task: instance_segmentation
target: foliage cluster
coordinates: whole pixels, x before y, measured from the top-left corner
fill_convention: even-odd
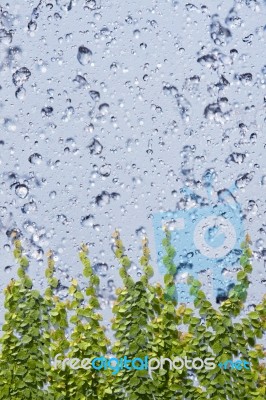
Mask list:
[[[60,283],[56,276],[53,254],[49,252],[46,272],[47,288],[44,294],[34,289],[32,281],[27,273],[29,263],[23,252],[22,243],[14,237],[14,256],[18,263],[18,278],[11,281],[5,290],[5,319],[2,329],[0,360],[0,399],[9,400],[43,399],[52,400],[120,400],[161,399],[204,400],[265,399],[266,378],[263,347],[256,343],[264,336],[266,325],[266,298],[243,316],[243,310],[249,285],[249,275],[252,271],[250,241],[248,236],[243,244],[237,282],[226,300],[217,309],[208,301],[199,281],[192,278],[188,280],[190,292],[194,297],[194,309],[176,301],[174,282],[175,269],[174,260],[175,251],[171,245],[170,233],[166,232],[164,243],[165,251],[164,261],[167,271],[164,280],[164,287],[150,282],[153,272],[150,262],[150,254],[147,238],[143,242],[140,264],[144,274],[135,282],[129,274],[131,264],[119,235],[114,232],[115,255],[120,264],[120,274],[124,286],[117,290],[117,299],[113,307],[112,327],[116,340],[112,345],[108,339],[102,326],[97,295],[99,280],[90,263],[87,246],[82,245],[79,254],[84,276],[88,281],[87,288],[81,289],[76,279],[72,279],[67,300],[63,300],[55,294]],[[129,371],[122,370],[114,376],[110,370],[78,369],[54,369],[52,362],[58,353],[81,359],[104,356],[112,354],[119,358],[125,356],[129,358],[186,356],[190,359],[197,357],[215,357],[216,363],[235,358],[248,360],[252,365],[252,369],[239,371],[223,370],[218,367],[212,370],[170,370],[168,362],[164,364],[164,368],[156,371],[153,380],[146,371],[133,370]]]

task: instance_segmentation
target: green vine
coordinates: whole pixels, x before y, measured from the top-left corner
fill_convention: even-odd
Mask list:
[[[83,289],[75,278],[71,281],[67,299],[63,300],[59,297],[60,282],[55,276],[56,270],[53,252],[48,252],[46,272],[47,287],[43,294],[35,290],[28,274],[29,263],[19,239],[13,236],[14,256],[18,264],[18,279],[12,279],[4,292],[6,313],[0,340],[0,399],[9,400],[44,400],[125,400],[173,400],[177,399],[192,400],[236,400],[265,399],[266,369],[263,360],[265,352],[260,342],[265,336],[266,322],[266,297],[251,311],[245,312],[245,303],[250,283],[249,275],[252,271],[252,257],[251,242],[248,234],[242,246],[242,254],[240,258],[240,270],[237,275],[237,283],[230,292],[227,300],[215,307],[208,301],[199,281],[189,276],[190,293],[194,298],[194,307],[178,304],[174,281],[177,268],[174,262],[175,251],[171,244],[171,234],[166,229],[163,243],[165,250],[164,262],[167,272],[164,278],[164,286],[150,283],[153,274],[147,237],[143,240],[141,257],[139,261],[143,274],[136,282],[130,274],[131,262],[126,253],[118,231],[114,233],[115,256],[120,266],[119,271],[123,286],[117,290],[117,298],[113,308],[112,328],[116,341],[112,344],[106,335],[102,320],[98,298],[99,278],[94,272],[89,259],[87,245],[82,245],[78,256],[83,267],[83,275],[88,283]],[[125,358],[167,358],[161,368],[149,374],[147,369],[121,369],[115,372],[112,368],[97,369],[71,368],[67,362],[62,369],[63,359],[76,358],[80,360],[107,357]],[[191,368],[173,369],[169,361],[175,357],[186,358],[215,358],[215,368],[210,370]],[[252,369],[235,370],[221,367],[226,360],[248,360]]]

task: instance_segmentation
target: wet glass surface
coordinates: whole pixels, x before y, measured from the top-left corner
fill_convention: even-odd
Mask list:
[[[244,227],[252,237],[255,257],[254,268],[247,306],[251,307],[265,291],[266,239],[266,196],[265,83],[266,76],[265,53],[266,30],[265,26],[266,4],[261,0],[212,1],[187,3],[177,0],[145,2],[141,1],[75,0],[28,1],[16,0],[16,4],[4,2],[0,8],[0,126],[0,170],[1,290],[16,273],[10,238],[13,229],[21,233],[28,258],[33,260],[30,269],[38,286],[44,286],[45,255],[50,248],[54,250],[61,284],[59,293],[63,298],[72,275],[81,278],[81,266],[76,255],[81,242],[88,243],[94,268],[101,278],[101,303],[107,314],[114,297],[114,289],[121,284],[112,249],[111,235],[115,228],[120,229],[128,254],[134,261],[131,272],[137,276],[141,273],[136,261],[140,254],[141,238],[147,234],[149,238],[156,280],[163,280],[158,267],[153,220],[156,213],[202,207],[209,195],[214,203],[226,193],[227,197],[241,206],[241,216]],[[204,281],[210,297],[215,302],[212,290],[212,271],[203,268],[199,275]],[[223,279],[233,280],[238,270],[223,266]],[[205,176],[213,177],[209,186]],[[184,188],[194,194],[187,195]]]

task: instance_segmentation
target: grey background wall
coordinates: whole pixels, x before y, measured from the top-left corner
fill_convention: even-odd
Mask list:
[[[0,48],[0,177],[0,228],[1,290],[16,273],[9,233],[16,228],[22,233],[27,254],[32,260],[30,270],[37,286],[44,287],[45,255],[50,247],[54,250],[57,262],[57,273],[62,285],[60,291],[62,297],[72,276],[81,278],[81,267],[76,253],[82,240],[89,244],[93,265],[102,278],[100,294],[107,324],[115,288],[121,284],[112,249],[112,232],[119,227],[129,256],[133,259],[132,274],[141,272],[137,263],[143,233],[149,236],[156,281],[163,280],[156,266],[156,253],[152,220],[155,212],[179,209],[182,202],[181,188],[187,186],[200,196],[207,196],[201,176],[210,168],[214,175],[214,196],[237,181],[236,199],[243,209],[245,229],[252,235],[254,252],[254,269],[247,307],[258,301],[265,292],[266,228],[266,199],[265,78],[266,2],[257,0],[195,1],[191,3],[174,0],[147,1],[71,0],[32,1],[12,0],[1,5]],[[214,301],[209,283],[209,298]]]

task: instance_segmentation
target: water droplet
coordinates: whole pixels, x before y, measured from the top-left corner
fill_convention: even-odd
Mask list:
[[[118,68],[118,64],[115,62],[113,62],[110,66],[110,70],[115,73],[117,72]]]
[[[250,140],[252,144],[255,144],[257,139],[257,134],[256,133],[252,133],[250,136]]]
[[[4,29],[0,29],[0,43],[5,44],[3,45],[7,45],[11,44],[12,40],[12,32],[10,31],[8,31]]]
[[[96,139],[94,138],[91,143],[88,147],[90,151],[90,154],[97,155],[101,154],[103,147],[100,142]]]
[[[92,54],[91,50],[84,46],[80,46],[78,49],[78,51],[77,58],[80,64],[84,66],[90,63]]]
[[[224,115],[219,104],[217,103],[212,103],[214,104],[210,104],[205,108],[204,113],[205,118],[206,118],[212,121],[213,119],[215,122],[222,123],[224,122]]]
[[[248,35],[242,39],[243,42],[248,44],[251,45],[253,40],[254,36],[253,34],[250,34]]]
[[[20,87],[16,90],[15,95],[18,100],[24,100],[26,96],[26,90],[22,87]]]
[[[135,232],[136,236],[141,237],[145,235],[146,235],[146,231],[145,227],[141,226],[139,228],[135,230]]]
[[[140,30],[137,29],[133,31],[133,34],[136,39],[139,39],[140,35]]]
[[[27,186],[24,184],[18,184],[15,188],[15,192],[18,197],[22,199],[26,198],[28,194],[29,190]]]
[[[7,59],[9,66],[11,66],[15,65],[19,62],[21,58],[22,52],[21,48],[17,46],[13,46],[8,49],[7,58]]]
[[[15,123],[12,119],[6,118],[4,121],[4,125],[6,129],[10,132],[15,132],[17,128],[16,124]]]
[[[36,21],[31,20],[28,24],[28,30],[32,32],[36,30],[37,29],[37,25]]]
[[[102,191],[102,193],[96,196],[95,203],[96,201],[97,206],[100,206],[101,207],[110,203],[110,194],[108,192],[104,191]]]
[[[19,69],[12,75],[12,79],[15,86],[21,86],[25,83],[27,82],[31,75],[31,73],[28,68],[24,67],[23,67]]]
[[[100,98],[100,93],[96,91],[90,91],[89,93],[91,97],[94,101],[98,101]]]
[[[227,162],[228,164],[232,162],[239,164],[242,164],[244,161],[246,157],[246,155],[242,153],[233,152],[233,154],[232,152],[226,160],[226,164]]]
[[[241,176],[237,179],[235,183],[238,188],[243,188],[247,186],[249,182],[253,179],[254,175],[254,172],[249,172],[251,173],[246,173]]]
[[[117,200],[121,198],[119,197],[121,197],[119,193],[113,192],[110,194],[112,199]]]
[[[109,104],[105,103],[103,105],[102,103],[99,107],[99,111],[100,111],[102,115],[104,115],[108,114],[109,110]]]
[[[94,265],[93,264],[93,268],[96,274],[101,276],[104,277],[107,275],[108,269],[109,269],[107,264],[105,263],[98,263]]]
[[[57,194],[56,191],[52,191],[49,193],[49,197],[52,199],[56,199],[55,198]]]
[[[61,224],[66,225],[68,223],[68,219],[67,219],[66,215],[62,214],[58,214],[60,215],[57,215],[57,221],[63,223]]]
[[[211,54],[207,54],[203,56],[198,58],[197,61],[198,62],[203,66],[204,66],[210,69],[211,67],[214,71],[215,70],[218,68],[218,61],[215,55]]]
[[[5,272],[9,274],[12,270],[12,266],[6,266],[4,270]]]
[[[47,107],[43,107],[41,111],[42,115],[43,116],[50,117],[53,113],[53,108],[49,106]]]
[[[91,10],[97,10],[95,9],[100,8],[100,6],[98,5],[96,0],[86,0],[86,7],[84,8]]]
[[[11,250],[11,246],[9,244],[5,244],[4,246],[4,250],[8,252],[12,251]]]
[[[32,199],[29,203],[25,203],[23,207],[22,206],[21,211],[25,214],[30,214],[28,213],[33,212],[37,211],[37,205],[35,201],[33,200]]]
[[[228,189],[222,189],[217,192],[218,198],[222,203],[227,204],[233,208],[235,208],[239,205],[238,204],[235,197],[233,195]]]
[[[81,225],[84,227],[88,227],[93,226],[94,218],[95,217],[91,214],[88,215],[81,218]]]
[[[89,86],[87,81],[83,76],[79,75],[77,75],[73,81],[74,82],[78,84],[79,85],[79,89],[80,88],[84,87]]]
[[[29,158],[30,159],[28,159],[31,164],[37,165],[41,164],[42,160],[42,156],[38,153],[36,153],[32,154]]]
[[[217,15],[214,15],[213,18],[212,22],[210,26],[210,34],[212,39],[216,45],[224,46],[228,44],[232,36],[230,30],[227,28],[223,27],[219,21],[218,20]]]
[[[239,75],[238,78],[240,82],[244,85],[250,85],[250,84],[252,81],[253,77],[251,73],[246,73]]]
[[[107,177],[111,174],[111,165],[109,164],[104,164],[106,165],[102,165],[100,168],[99,172],[102,176]]]

